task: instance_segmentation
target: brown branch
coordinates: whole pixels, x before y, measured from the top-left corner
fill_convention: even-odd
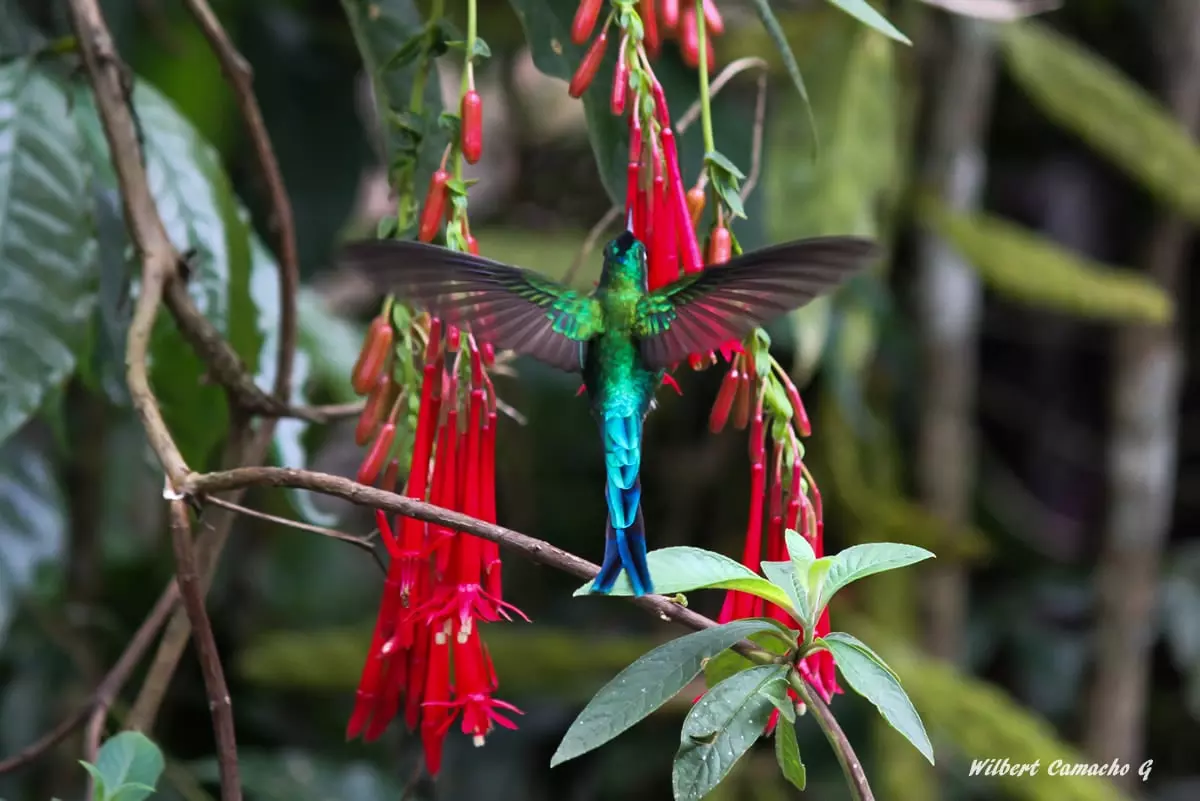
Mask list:
[[[82,707],[32,744],[15,754],[0,761],[0,774],[15,770],[33,761],[67,737],[86,722],[98,716],[102,722],[108,709],[136,666],[141,660],[165,622],[178,596],[165,593],[158,602],[130,640],[118,660],[108,672],[87,701]],[[94,762],[95,752],[91,749],[85,753],[85,758]],[[91,797],[90,789],[86,797]]]
[[[126,223],[142,259],[141,282],[129,330],[126,355],[127,381],[133,405],[141,420],[149,441],[172,485],[177,485],[189,472],[182,455],[171,437],[149,384],[147,358],[150,336],[165,289],[175,279],[178,256],[167,234],[149,189],[135,124],[127,98],[127,75],[116,53],[113,41],[96,0],[70,0],[72,22],[86,69],[90,80],[120,186]]]
[[[808,685],[794,670],[789,676],[789,684],[813,712],[818,724],[830,742],[849,784],[854,801],[874,801],[874,796],[866,777],[865,772],[845,734],[831,711],[818,694],[814,693]],[[787,725],[786,721],[780,720],[777,725]]]
[[[249,64],[235,48],[206,0],[184,0],[217,57],[223,72],[234,92],[237,104],[243,116],[271,202],[271,222],[277,233],[280,280],[280,330],[274,391],[275,400],[285,404],[289,401],[297,334],[296,298],[299,283],[299,271],[293,213],[278,163],[252,86],[253,76]]]
[[[210,620],[205,607],[204,590],[198,568],[187,507],[183,500],[174,500],[169,505],[171,535],[177,566],[177,580],[185,609],[192,627],[196,634],[196,644],[209,703],[216,742],[222,801],[241,801],[242,793],[239,778],[235,733],[231,702]]]
[[[765,131],[765,120],[766,100],[768,84],[768,74],[765,69],[759,73],[757,81],[757,92],[753,128],[750,171],[740,192],[741,199],[745,201],[756,186],[760,176],[763,146]]]
[[[342,498],[358,505],[381,509],[484,538],[519,553],[533,561],[585,579],[592,579],[600,569],[594,563],[536,538],[444,508],[358,483],[336,475],[286,468],[260,467],[236,469],[217,473],[190,475],[182,490],[184,494],[202,499],[208,493],[252,486],[269,486],[302,489]],[[860,761],[824,701],[810,692],[805,701],[817,716],[845,770],[847,780],[863,801],[874,801]],[[666,622],[676,622],[696,630],[717,626],[716,622],[659,594],[629,599]],[[736,646],[742,652],[758,651],[756,645],[743,641]]]

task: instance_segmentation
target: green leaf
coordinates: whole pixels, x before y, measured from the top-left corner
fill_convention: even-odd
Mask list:
[[[932,552],[916,546],[897,543],[864,543],[847,548],[832,557],[831,568],[825,578],[824,587],[818,606],[825,606],[838,590],[853,582],[870,575],[907,566],[934,557]]]
[[[396,165],[406,158],[416,160],[412,171],[393,170],[392,183],[410,181],[415,193],[415,201],[419,203],[433,173],[438,167],[443,150],[448,140],[447,133],[436,124],[443,107],[436,61],[431,59],[426,63],[419,110],[410,108],[414,85],[422,70],[421,59],[388,68],[388,63],[413,37],[425,31],[425,25],[413,0],[341,0],[367,74],[371,77],[389,164]],[[406,120],[404,127],[392,123],[398,114]],[[415,230],[415,215],[411,227]]]
[[[810,628],[815,620],[814,609],[805,584],[798,580],[796,569],[793,562],[773,561],[763,561],[760,567],[769,581],[787,595],[789,603],[781,607],[790,612],[805,628]],[[807,570],[801,575],[807,576]]]
[[[40,408],[49,393],[69,378],[87,341],[90,319],[97,292],[97,266],[88,215],[86,173],[81,143],[73,127],[65,91],[25,58],[0,64],[0,365],[0,443],[18,429]]]
[[[931,743],[919,716],[893,671],[871,649],[849,634],[835,631],[821,639],[831,652],[840,672],[854,690],[874,704],[886,721],[912,743],[930,763],[934,765],[934,757]]]
[[[93,774],[99,776],[108,792],[105,799],[116,799],[119,792],[121,801],[141,801],[152,793],[164,768],[164,761],[161,751],[149,738],[137,731],[124,731],[107,740],[101,747],[97,757]],[[144,789],[132,788],[128,785],[142,785]]]
[[[760,20],[779,53],[785,68],[804,105],[808,124],[812,134],[812,152],[815,159],[820,151],[820,140],[813,109],[802,75],[794,54],[782,28],[767,0],[752,0]]]
[[[646,654],[621,672],[595,695],[571,725],[551,760],[552,767],[591,751],[613,739],[662,706],[700,673],[705,661],[748,636],[775,628],[772,622],[760,619],[746,619],[695,632],[667,643]]]
[[[684,546],[675,546],[652,551],[647,554],[647,561],[658,594],[669,595],[703,589],[733,589],[747,592],[782,606],[789,604],[786,595],[773,585],[746,567],[724,555],[703,549]],[[617,596],[631,596],[633,592],[627,576],[621,574],[610,594]],[[573,596],[585,596],[591,593],[591,581],[575,591]]]
[[[684,721],[681,733],[681,744],[674,761],[672,780],[675,801],[699,801],[718,785],[741,756],[761,737],[777,698],[786,695],[787,667],[782,665],[763,665],[740,672],[714,687],[698,700]]]
[[[1200,148],[1179,121],[1162,105],[1105,60],[1039,22],[1028,21],[1001,27],[1005,58],[1014,78],[1048,117],[1076,134],[1162,200],[1195,222],[1200,220]]]
[[[817,559],[815,552],[806,538],[794,530],[789,529],[785,531],[785,542],[789,557],[799,575],[806,575],[809,565]]]
[[[712,688],[734,674],[753,667],[755,663],[731,648],[710,659],[704,665],[705,686]],[[773,632],[764,632],[758,634],[750,635],[747,639],[766,651],[780,656],[788,651],[789,645]]]
[[[99,769],[90,763],[80,760],[80,764],[92,778],[94,786],[93,789],[93,796],[94,801],[106,801],[110,796],[107,790],[104,782],[104,778],[100,773]]]
[[[67,503],[45,444],[38,442],[34,428],[30,425],[0,445],[0,644],[2,644],[22,594],[30,589],[42,565],[63,555],[67,536]]]
[[[776,758],[784,778],[799,790],[804,791],[806,783],[806,770],[800,755],[794,721],[780,720],[777,724],[774,737]]]
[[[863,23],[888,37],[905,44],[912,45],[911,41],[897,29],[866,0],[829,0],[831,3]]]
[[[1172,320],[1175,311],[1170,297],[1150,279],[1139,273],[1102,264],[1073,253],[1017,225],[991,216],[953,213],[933,197],[926,197],[917,209],[921,219],[954,247],[977,270],[990,287],[999,293],[1029,304],[1089,318],[1162,324]]]

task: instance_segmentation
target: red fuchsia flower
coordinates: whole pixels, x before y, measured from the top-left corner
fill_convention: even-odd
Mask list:
[[[374,631],[346,735],[374,741],[402,711],[407,729],[421,734],[428,772],[435,776],[440,769],[443,741],[457,714],[463,713],[463,730],[480,745],[495,724],[509,728],[516,726],[505,713],[520,711],[493,696],[498,687],[491,659],[477,624],[525,615],[502,598],[501,563],[496,544],[443,526],[400,516],[390,525],[386,513],[376,511],[377,524],[390,561]],[[495,470],[496,394],[487,370],[495,351],[439,320],[420,317],[406,341],[424,339],[420,391],[413,428],[411,464],[404,495],[490,522],[496,521]],[[462,232],[460,245],[469,247],[471,239],[464,217],[456,229],[452,223],[463,215],[457,211],[448,230]],[[384,457],[389,456],[396,438],[393,429]],[[399,397],[387,424],[394,428]],[[366,462],[380,458],[372,447]]]

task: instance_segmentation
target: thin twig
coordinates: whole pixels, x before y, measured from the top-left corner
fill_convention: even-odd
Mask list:
[[[382,569],[387,569],[375,548],[372,539],[353,535],[333,529],[293,520],[252,509],[211,495],[205,501],[242,515],[253,517],[298,530],[310,532],[345,542],[368,552]]]
[[[15,770],[33,761],[60,742],[98,713],[102,721],[106,712],[136,666],[141,660],[164,624],[178,596],[164,593],[158,602],[127,644],[119,659],[108,672],[84,705],[36,741],[19,752],[0,761],[0,774]],[[85,750],[85,760],[94,761],[95,751]],[[90,789],[87,797],[91,797]]]
[[[754,139],[751,156],[751,171],[741,195],[744,200],[757,183],[760,167],[762,142],[765,114],[765,104],[768,63],[759,57],[745,57],[729,63],[713,81],[709,90],[710,97],[714,97],[737,75],[747,70],[756,68],[764,71],[758,81],[759,91],[756,109]],[[564,274],[563,281],[568,285],[572,283],[587,256],[594,248],[602,233],[619,218],[622,208],[621,204],[614,204],[590,230],[568,269]],[[702,105],[698,98],[677,120],[673,128],[681,136],[699,116]]]
[[[177,567],[177,578],[183,603],[194,632],[215,735],[222,801],[241,801],[242,795],[240,783],[232,705],[211,624],[205,607],[204,594],[198,569],[187,505],[183,500],[173,500],[169,506],[170,526]]]
[[[865,772],[846,736],[833,714],[818,694],[813,692],[806,682],[793,671],[789,676],[789,685],[797,691],[803,701],[813,712],[818,724],[830,742],[848,783],[853,797],[857,801],[874,801],[874,796],[866,777]]]
[[[278,401],[285,404],[289,401],[297,334],[296,298],[299,284],[299,271],[293,212],[278,163],[253,88],[253,74],[248,63],[235,48],[206,0],[184,0],[185,5],[194,17],[215,54],[232,89],[241,112],[268,192],[272,209],[270,221],[276,229],[278,241],[280,325],[274,395]]]

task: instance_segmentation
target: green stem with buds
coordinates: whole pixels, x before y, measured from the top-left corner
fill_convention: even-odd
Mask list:
[[[707,51],[707,33],[703,7],[703,0],[695,0],[695,9],[697,21],[698,37],[699,79],[700,83],[699,98],[701,105],[701,115],[705,154],[712,153],[715,149],[712,121],[711,103],[708,74]]]

